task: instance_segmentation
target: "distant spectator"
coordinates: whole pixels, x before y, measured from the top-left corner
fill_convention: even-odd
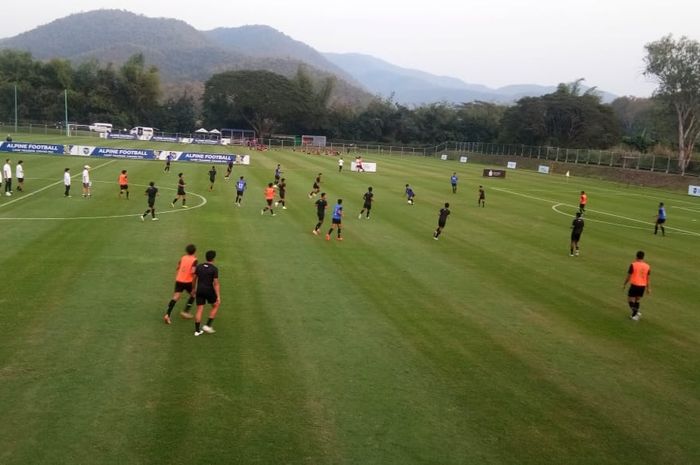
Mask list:
[[[6,140],[8,142],[12,142],[13,139],[12,138],[10,134],[8,134]]]

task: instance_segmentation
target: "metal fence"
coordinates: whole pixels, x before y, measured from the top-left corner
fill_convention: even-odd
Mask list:
[[[339,140],[329,142],[322,150],[340,154],[359,154],[368,155],[375,154],[400,157],[411,156],[442,158],[457,160],[464,156],[469,157],[475,154],[483,156],[506,156],[577,165],[601,166],[675,174],[683,174],[677,162],[677,153],[660,154],[656,153],[646,154],[630,151],[617,151],[590,149],[576,149],[555,147],[476,142],[448,142],[436,145],[425,146],[415,145],[396,145]],[[20,133],[64,136],[66,129],[58,125],[31,123],[24,123],[16,129]],[[282,149],[298,147],[292,139],[259,139],[259,142],[273,149]],[[700,157],[696,154],[691,161],[684,174],[688,176],[700,177]],[[99,133],[83,130],[72,130],[71,135],[99,137]],[[168,133],[156,132],[160,136],[195,137],[196,133]],[[0,122],[0,131],[14,133],[14,124]]]

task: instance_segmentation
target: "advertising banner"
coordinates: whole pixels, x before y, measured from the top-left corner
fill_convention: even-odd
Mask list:
[[[484,169],[482,175],[483,177],[504,178],[506,177],[506,171],[501,169]]]
[[[371,163],[362,161],[362,165],[364,172],[376,172],[377,170],[377,164],[375,163]],[[357,169],[356,162],[352,161],[351,164],[351,171],[357,171]]]
[[[688,191],[688,195],[700,197],[700,186],[689,185]]]
[[[0,152],[23,153],[36,153],[59,154],[63,154],[65,149],[63,145],[55,144],[32,143],[24,142],[2,142],[0,145]]]
[[[516,169],[517,165],[517,163],[513,161],[509,161],[508,163],[507,161],[507,168],[510,169]]]
[[[549,166],[543,165],[539,165],[538,170],[539,173],[545,174],[549,174],[550,169]]]

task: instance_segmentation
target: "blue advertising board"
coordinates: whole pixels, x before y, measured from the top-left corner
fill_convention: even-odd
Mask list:
[[[2,142],[0,145],[0,152],[23,153],[37,153],[60,154],[64,154],[64,146],[59,144],[27,143],[29,142]]]

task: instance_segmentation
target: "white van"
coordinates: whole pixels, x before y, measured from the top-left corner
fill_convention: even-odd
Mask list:
[[[148,140],[153,137],[154,133],[154,129],[151,127],[144,127],[138,126],[130,129],[130,134],[135,135],[142,140]]]
[[[89,125],[89,130],[94,132],[105,133],[111,133],[112,131],[113,125],[110,123],[94,123],[91,125]]]

